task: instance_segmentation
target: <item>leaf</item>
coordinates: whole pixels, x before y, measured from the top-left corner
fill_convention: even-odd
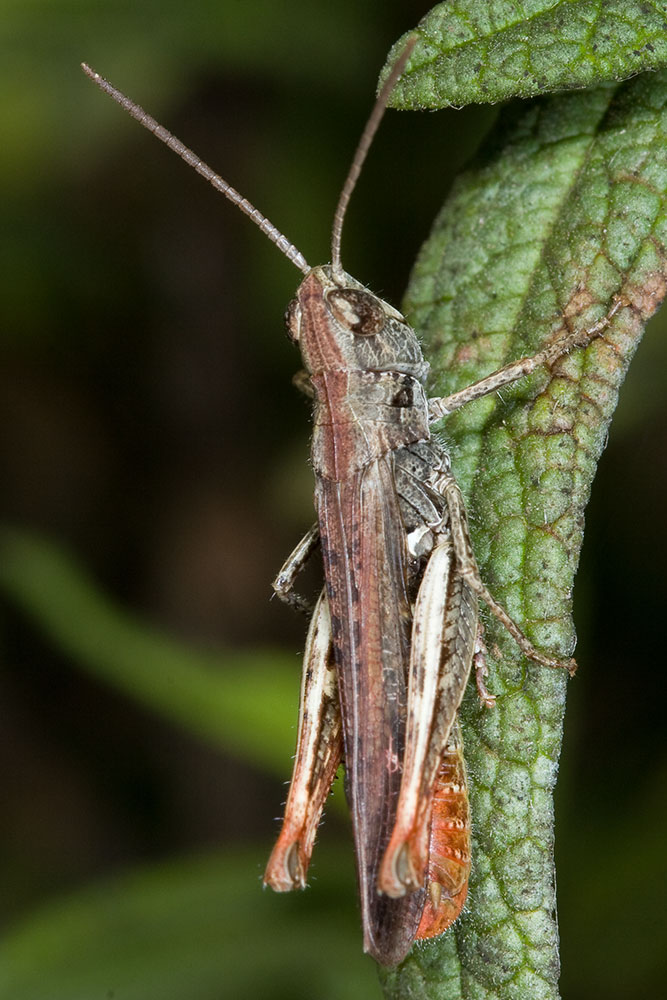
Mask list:
[[[663,72],[613,87],[543,99],[506,111],[474,165],[458,180],[419,257],[407,294],[406,311],[424,338],[433,368],[433,394],[448,394],[513,359],[531,353],[565,327],[586,329],[607,313],[615,295],[627,301],[600,339],[497,395],[473,403],[447,421],[454,469],[468,497],[476,555],[489,588],[541,649],[567,656],[575,644],[570,597],[583,534],[583,512],[621,385],[645,323],[664,297],[667,278],[667,74]],[[567,677],[519,659],[511,639],[487,616],[486,641],[493,652],[489,688],[499,696],[496,710],[481,710],[473,690],[468,690],[462,711],[473,815],[473,869],[467,912],[439,942],[416,950],[385,982],[388,997],[517,1000],[554,1000],[559,970],[553,859],[553,792],[561,740]]]
[[[357,923],[346,919],[346,907],[340,900],[352,896],[353,866],[336,852],[323,852],[329,863],[318,867],[320,893],[282,897],[260,891],[256,852],[237,852],[172,863],[111,879],[48,904],[4,935],[0,974],[0,999],[9,1000],[218,1000],[222,997],[260,997],[266,1000],[310,1000],[313,996],[326,1000],[342,997],[365,999],[374,995],[373,965],[360,954]],[[346,960],[323,964],[322,953],[327,950]]]
[[[392,94],[391,106],[403,109],[437,108],[500,101],[514,96],[531,97],[549,91],[588,87],[611,81],[619,81],[644,70],[660,68],[667,63],[667,12],[665,3],[654,0],[527,0],[513,4],[502,0],[453,0],[436,5],[420,22],[415,31],[404,35],[390,51],[386,66],[392,65],[410,35],[417,34],[418,42],[404,74]]]
[[[85,671],[103,679],[193,733],[284,778],[293,749],[293,724],[295,720],[299,670],[298,660],[271,651],[225,652],[217,655],[196,651],[148,628],[112,605],[74,563],[55,546],[29,533],[5,528],[0,533],[0,588],[37,621],[55,643]]]

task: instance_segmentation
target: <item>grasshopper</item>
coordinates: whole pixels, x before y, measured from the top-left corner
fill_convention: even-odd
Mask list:
[[[277,595],[299,608],[306,604],[293,588],[298,572],[320,544],[326,582],[311,616],[304,658],[297,751],[282,829],[266,869],[265,883],[280,892],[303,887],[323,806],[341,760],[353,827],[365,950],[386,966],[402,961],[415,939],[437,936],[457,918],[465,899],[470,862],[469,817],[462,749],[457,713],[473,664],[482,701],[494,704],[484,685],[486,667],[477,605],[481,599],[512,636],[523,653],[541,666],[575,671],[575,661],[556,659],[537,650],[488,591],[480,576],[471,545],[464,502],[446,451],[430,434],[430,425],[453,411],[528,374],[602,333],[624,302],[617,300],[606,317],[590,329],[568,330],[532,357],[522,358],[447,397],[429,400],[424,389],[429,369],[416,335],[404,317],[343,270],[341,260],[342,225],[350,197],[393,87],[408,61],[414,40],[407,45],[384,84],[359,143],[335,213],[332,231],[332,264],[314,267],[257,209],[148,114],[85,65],[83,69],[96,84],[248,215],[305,276],[286,314],[288,333],[300,349],[305,369],[297,382],[315,401],[312,452],[317,522],[292,553],[273,583]]]

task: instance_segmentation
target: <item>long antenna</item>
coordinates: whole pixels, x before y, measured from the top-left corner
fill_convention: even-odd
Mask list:
[[[341,239],[343,223],[348,205],[369,149],[385,111],[390,94],[403,71],[417,40],[417,36],[413,35],[407,42],[382,87],[360,139],[334,214],[332,229],[332,269],[335,280],[340,282],[344,281],[341,261]]]
[[[88,77],[136,120],[182,158],[188,165],[192,167],[216,189],[223,194],[251,219],[291,262],[306,275],[311,269],[301,252],[263,215],[247,200],[178,139],[136,104],[83,62],[81,67]]]

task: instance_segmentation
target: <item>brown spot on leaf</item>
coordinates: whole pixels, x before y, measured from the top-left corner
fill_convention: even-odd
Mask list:
[[[652,272],[641,285],[633,284],[628,285],[623,289],[623,293],[631,305],[640,315],[645,322],[656,312],[667,292],[667,276],[661,272]]]
[[[567,303],[563,311],[563,315],[566,321],[580,315],[596,301],[588,288],[580,285]]]

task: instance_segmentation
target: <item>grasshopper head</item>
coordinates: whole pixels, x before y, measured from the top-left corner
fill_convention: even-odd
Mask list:
[[[299,287],[296,297],[289,306],[286,317],[288,332],[291,338],[299,344],[306,369],[311,374],[335,370],[394,371],[412,375],[422,381],[427,377],[428,369],[415,333],[400,313],[344,272],[341,280],[336,278],[330,265],[312,269]]]

